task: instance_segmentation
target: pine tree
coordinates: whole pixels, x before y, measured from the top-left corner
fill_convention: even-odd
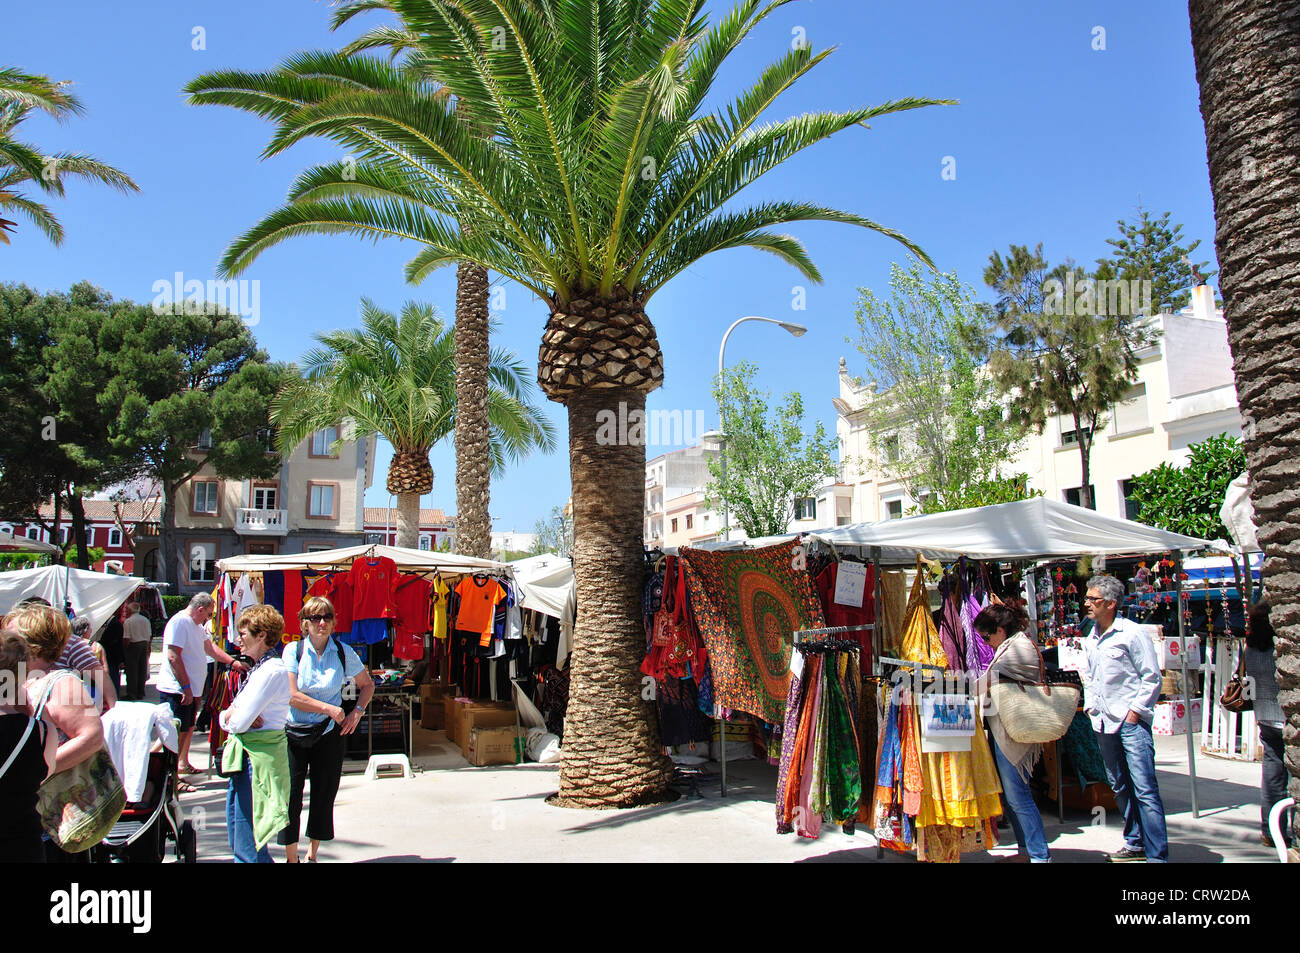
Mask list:
[[[1170,212],[1165,212],[1158,219],[1139,205],[1137,218],[1132,221],[1117,221],[1119,237],[1105,240],[1113,249],[1109,257],[1097,259],[1096,278],[1101,280],[1148,281],[1152,283],[1151,301],[1157,313],[1174,311],[1186,305],[1192,286],[1207,282],[1217,271],[1206,270],[1208,262],[1192,263],[1191,256],[1200,243],[1199,238],[1184,246],[1182,242],[1182,224],[1169,224]]]

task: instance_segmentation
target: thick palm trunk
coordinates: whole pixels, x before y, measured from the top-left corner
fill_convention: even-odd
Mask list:
[[[645,634],[641,616],[643,565],[641,535],[644,500],[645,449],[643,444],[609,445],[597,437],[598,417],[603,411],[619,412],[619,402],[625,402],[626,414],[644,408],[645,395],[635,390],[604,390],[569,401],[570,450],[575,531],[574,560],[578,614],[571,664],[571,684],[564,739],[565,757],[560,779],[560,802],[575,807],[626,807],[662,800],[671,771],[662,751],[652,702],[646,699],[639,666],[645,654]]]
[[[413,549],[418,548],[420,522],[420,494],[412,492],[397,493],[397,515],[396,546]]]
[[[489,287],[487,269],[462,263],[457,270],[457,297],[454,337],[456,357],[456,398],[457,404],[454,440],[456,463],[456,553],[485,559],[491,557],[490,488],[490,427],[488,417],[489,319]]]
[[[1216,247],[1239,401],[1243,417],[1251,496],[1259,525],[1259,540],[1267,555],[1263,577],[1271,599],[1279,696],[1285,715],[1286,763],[1291,774],[1290,793],[1300,800],[1300,481],[1300,430],[1295,404],[1300,394],[1300,149],[1300,5],[1291,2],[1261,3],[1251,0],[1190,0],[1189,11],[1217,226]]]
[[[560,804],[594,808],[628,807],[664,799],[672,765],[662,753],[656,720],[639,669],[646,648],[641,612],[645,456],[644,427],[628,426],[644,413],[645,394],[662,384],[663,372],[657,337],[639,302],[620,289],[609,300],[579,299],[553,309],[539,354],[539,383],[548,397],[568,407],[574,530],[574,564],[578,613],[571,659],[571,684],[564,739],[565,757],[560,779]]]

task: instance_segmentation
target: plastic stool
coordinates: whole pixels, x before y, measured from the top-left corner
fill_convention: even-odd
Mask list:
[[[413,777],[408,757],[404,754],[373,754],[369,759],[365,772],[366,780],[377,780],[379,768],[401,768],[403,777],[408,779]]]

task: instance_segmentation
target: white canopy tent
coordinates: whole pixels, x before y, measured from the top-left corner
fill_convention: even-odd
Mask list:
[[[560,638],[557,656],[557,666],[562,668],[569,654],[576,615],[576,588],[571,560],[551,552],[513,561],[514,577],[520,591],[520,607],[541,612],[560,620]]]
[[[62,609],[65,600],[70,601],[77,616],[90,619],[93,633],[99,631],[138,587],[146,584],[146,580],[139,577],[101,573],[62,566],[50,566],[39,568],[0,573],[0,614],[7,614],[22,600],[29,597],[41,597],[57,608]]]
[[[227,572],[268,571],[305,569],[326,569],[348,565],[361,556],[391,558],[399,569],[414,570],[440,570],[455,574],[467,574],[483,572],[511,573],[511,564],[447,553],[395,547],[376,544],[342,548],[317,552],[268,555],[240,555],[228,557],[217,562],[217,569]]]
[[[15,551],[48,554],[55,554],[60,552],[60,548],[52,544],[29,538],[16,536],[8,532],[0,532],[0,551],[10,552]]]
[[[880,547],[880,563],[894,565],[913,562],[917,554],[947,560],[963,555],[976,560],[1022,560],[1078,557],[1085,554],[1114,556],[1197,550],[1214,547],[1210,541],[1165,531],[1132,521],[1106,516],[1085,508],[1040,497],[1027,500],[921,516],[819,530],[809,535],[842,551],[857,551],[866,556],[873,547]]]

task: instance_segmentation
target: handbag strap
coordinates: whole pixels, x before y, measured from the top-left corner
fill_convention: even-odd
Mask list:
[[[80,682],[80,678],[70,671],[60,669],[49,673],[44,677],[41,691],[42,697],[33,717],[41,718],[59,676],[65,676],[77,678]]]
[[[1245,673],[1246,651],[1244,643],[1240,649],[1239,658],[1235,676],[1239,680],[1244,680]]]
[[[36,723],[36,718],[29,718],[27,726],[22,736],[2,766],[0,766],[0,778],[2,778],[25,746]]]

